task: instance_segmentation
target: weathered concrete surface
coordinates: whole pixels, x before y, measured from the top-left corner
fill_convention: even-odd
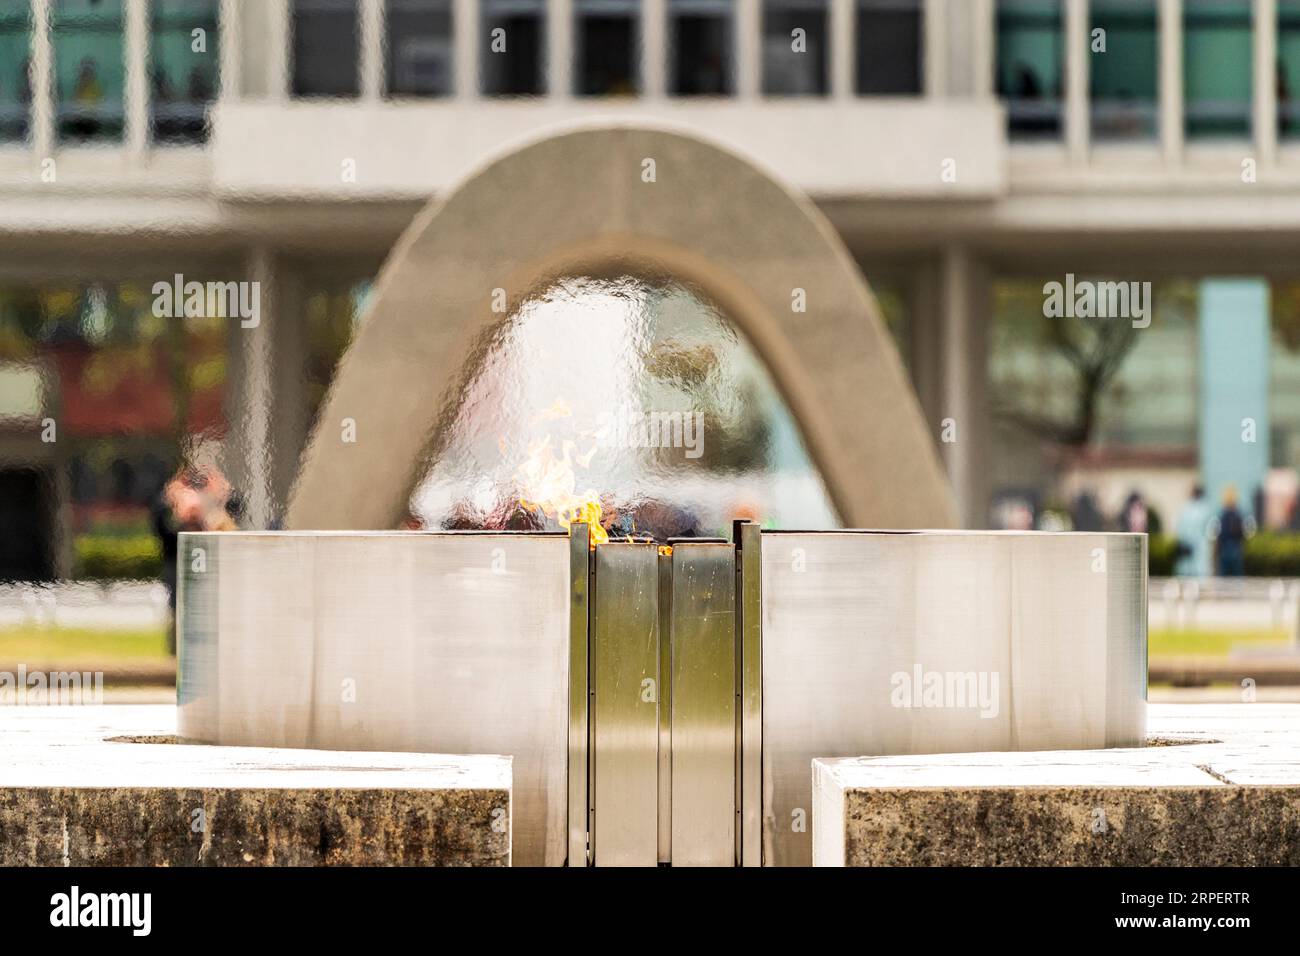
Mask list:
[[[510,865],[511,758],[205,746],[175,742],[175,708],[163,706],[26,707],[0,708],[0,865],[448,865]]]
[[[1164,866],[1300,865],[1300,704],[1151,705],[1148,714],[1150,733],[1159,746],[1120,750],[963,754],[814,760],[813,865],[848,866],[927,865],[1141,865]]]

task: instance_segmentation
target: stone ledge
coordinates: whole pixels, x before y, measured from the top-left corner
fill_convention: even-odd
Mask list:
[[[175,709],[167,706],[43,707],[0,707],[0,865],[75,865],[150,866],[195,865],[502,865],[510,865],[511,760],[500,756],[452,756],[406,753],[363,753],[110,741],[112,737],[164,741],[175,733]]]
[[[1300,704],[1233,704],[1225,705],[1150,705],[1150,732],[1169,746],[1093,751],[961,754],[814,760],[813,864],[836,866],[1014,865],[1019,866],[1105,865],[1158,866],[1300,865]]]

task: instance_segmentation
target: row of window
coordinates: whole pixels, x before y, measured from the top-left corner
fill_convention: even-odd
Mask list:
[[[1094,141],[1153,140],[1158,136],[1159,62],[1158,0],[1091,0],[1089,7],[1088,60],[1091,135]],[[1254,69],[1252,0],[1184,0],[1182,30],[1184,135],[1191,139],[1250,136]],[[1058,138],[1062,135],[1065,61],[1063,0],[999,0],[997,20],[997,90],[1007,103],[1011,134],[1017,138]],[[1300,136],[1300,104],[1292,94],[1300,89],[1300,0],[1277,0],[1277,56],[1275,71],[1279,136]]]
[[[50,27],[53,62],[51,77],[57,134],[61,143],[122,139],[125,126],[124,94],[125,74],[123,0],[51,0]],[[150,133],[155,143],[198,142],[204,138],[207,107],[216,94],[219,71],[217,16],[218,0],[151,0],[149,53]],[[33,89],[30,65],[32,27],[28,0],[0,0],[0,141],[21,141],[28,137]]]
[[[736,7],[734,0],[667,0],[666,77],[672,95],[729,95],[735,91]],[[385,51],[386,92],[393,96],[442,96],[454,91],[452,0],[387,0]],[[641,0],[573,0],[573,92],[579,95],[635,94],[641,90]],[[293,0],[293,93],[298,96],[355,96],[359,94],[359,12],[357,0]],[[824,95],[829,87],[829,12],[826,0],[764,0],[762,7],[762,83],[765,94]],[[480,88],[485,95],[541,95],[546,93],[546,0],[481,0]],[[915,94],[921,92],[922,0],[856,0],[854,29],[858,48],[856,86],[862,94]]]
[[[120,141],[125,128],[124,0],[51,0],[52,83],[57,135],[61,142]],[[1090,0],[1088,64],[1092,138],[1096,141],[1155,139],[1158,130],[1159,54],[1157,0]],[[1250,0],[1183,0],[1184,131],[1189,138],[1248,137],[1252,118],[1253,36]],[[206,110],[218,87],[218,0],[150,0],[149,127],[154,142],[199,142],[205,137]],[[1063,129],[1065,42],[1063,0],[997,0],[997,92],[1007,102],[1011,135],[1021,139],[1060,139]],[[391,97],[437,97],[454,91],[454,30],[452,0],[384,0],[384,91]],[[291,0],[291,92],[298,97],[356,97],[360,92],[359,0]],[[729,95],[735,92],[736,0],[666,0],[666,78],[671,95]],[[573,0],[573,91],[580,95],[636,94],[642,87],[642,0]],[[763,0],[761,7],[761,89],[768,95],[824,95],[829,91],[829,0]],[[915,94],[922,92],[923,0],[854,0],[855,90],[862,95]],[[546,94],[547,6],[544,0],[480,0],[479,85],[486,96]],[[28,0],[0,0],[0,142],[27,138],[31,113],[31,20]],[[1300,0],[1278,0],[1276,84],[1279,135],[1300,136],[1300,37]]]
[[[52,80],[59,142],[120,141],[125,130],[124,0],[51,0]],[[154,142],[199,142],[205,137],[205,112],[217,89],[219,62],[217,19],[219,0],[150,0],[150,129]],[[358,0],[291,0],[291,92],[298,97],[357,97],[360,91],[360,12]],[[454,89],[452,0],[385,0],[384,53],[385,94],[394,97],[448,96]],[[673,95],[728,95],[735,92],[736,4],[733,0],[667,0],[668,88]],[[636,94],[641,88],[641,0],[574,0],[574,92],[580,95]],[[480,89],[489,96],[546,94],[547,13],[545,0],[481,0]],[[829,89],[829,17],[826,0],[765,0],[762,9],[762,73],[765,94],[820,95]],[[918,94],[921,90],[922,0],[857,0],[855,28],[858,46],[857,89],[862,94]],[[31,21],[28,0],[0,0],[0,142],[26,139],[31,113]]]

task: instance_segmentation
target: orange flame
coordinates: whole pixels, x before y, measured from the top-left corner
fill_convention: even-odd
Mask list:
[[[544,438],[530,442],[527,458],[517,471],[516,478],[523,490],[519,500],[522,507],[554,519],[562,529],[569,530],[574,521],[588,524],[591,547],[608,542],[608,534],[601,523],[602,509],[597,492],[593,489],[577,492],[577,476],[573,466],[575,461],[583,467],[588,467],[595,449],[585,455],[574,455],[575,442],[567,440],[563,442],[561,454],[557,455],[548,434]]]

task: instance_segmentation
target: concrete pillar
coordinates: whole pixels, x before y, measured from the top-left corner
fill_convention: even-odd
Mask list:
[[[547,8],[547,69],[548,73],[547,94],[550,99],[567,99],[573,97],[573,38],[574,32],[572,0],[551,0]]]
[[[124,9],[124,45],[125,65],[124,102],[124,141],[129,154],[134,162],[141,163],[148,148],[149,138],[150,86],[148,78],[149,60],[149,13],[146,0],[127,0]]]
[[[641,89],[644,96],[650,98],[662,98],[667,92],[667,0],[642,0],[640,28],[641,42],[641,61],[640,65]]]
[[[760,4],[762,0],[752,0],[752,2],[738,4],[736,12],[736,86],[737,96],[742,99],[759,97],[761,90],[761,38],[762,22]]]
[[[973,17],[971,37],[972,85],[972,94],[975,98],[988,99],[995,94],[996,28],[996,14],[994,0],[969,0]]]
[[[940,270],[937,262],[929,262],[915,268],[908,282],[909,329],[908,338],[909,355],[907,362],[914,389],[917,394],[930,435],[938,443],[939,423],[943,416],[941,353],[942,329],[940,321]]]
[[[43,160],[53,155],[56,138],[55,95],[53,72],[53,54],[50,16],[52,0],[34,0],[32,10],[32,54],[29,74],[33,93],[30,118],[33,146],[38,160]]]
[[[219,97],[223,100],[239,100],[244,94],[241,52],[243,48],[244,38],[239,6],[235,0],[221,0],[219,15],[219,38],[220,76]]]
[[[1159,35],[1159,124],[1162,153],[1166,163],[1176,165],[1181,163],[1184,143],[1183,40],[1182,0],[1159,0],[1157,27]]]
[[[922,67],[924,72],[922,92],[927,97],[942,98],[948,95],[950,68],[949,22],[952,14],[948,0],[923,0],[922,21],[923,48]],[[959,44],[964,51],[969,44]]]
[[[1073,165],[1084,165],[1088,162],[1090,131],[1089,96],[1090,72],[1089,14],[1088,0],[1066,0],[1064,29],[1065,39],[1065,72],[1064,129],[1067,154]]]
[[[454,53],[455,95],[461,99],[472,99],[478,96],[479,87],[478,78],[479,33],[481,25],[476,0],[453,0],[452,22]]]
[[[855,51],[855,0],[830,0],[828,29],[830,37],[830,96],[837,99],[848,99],[854,95]]]
[[[359,48],[360,92],[362,100],[375,102],[383,97],[385,86],[384,39],[385,23],[384,0],[360,0],[359,19],[360,44]]]
[[[287,99],[292,85],[291,79],[292,59],[290,46],[292,42],[291,0],[267,0],[268,24],[267,95],[269,99],[279,101]]]
[[[983,271],[965,247],[954,245],[942,251],[939,272],[939,308],[940,418],[936,424],[940,452],[946,466],[963,526],[973,528],[986,527],[988,520],[988,488],[985,465],[990,437],[986,397],[987,363],[988,287]]]
[[[260,312],[257,325],[248,327],[232,319],[230,334],[232,364],[227,409],[230,427],[225,450],[226,464],[233,482],[246,500],[245,526],[263,530],[281,519],[307,429],[303,373],[305,345],[302,283],[293,270],[268,246],[252,249],[240,279],[258,283]]]
[[[1269,166],[1275,162],[1278,135],[1276,82],[1275,73],[1277,61],[1277,0],[1254,0],[1253,13],[1253,123],[1253,137],[1258,165]]]

